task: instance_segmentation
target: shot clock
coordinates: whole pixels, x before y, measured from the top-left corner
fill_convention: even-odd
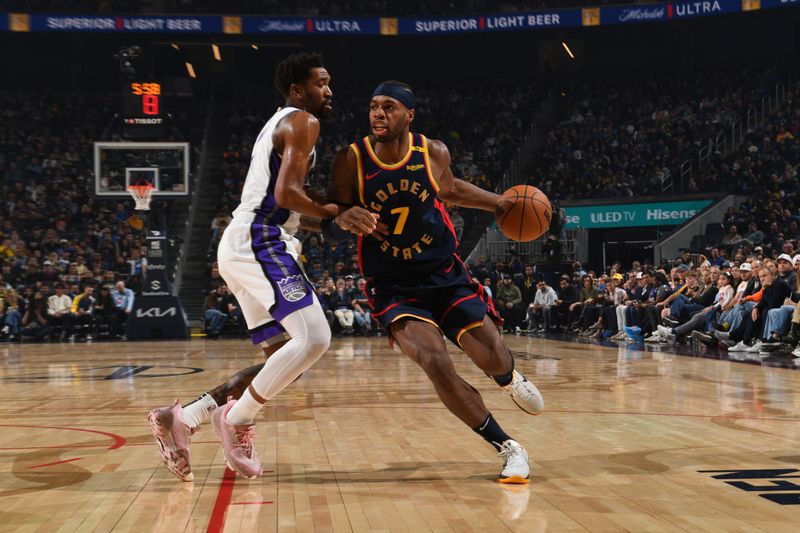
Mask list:
[[[124,135],[129,138],[136,139],[155,139],[161,135],[163,126],[164,106],[162,87],[161,83],[154,81],[125,81],[122,88],[122,118]]]

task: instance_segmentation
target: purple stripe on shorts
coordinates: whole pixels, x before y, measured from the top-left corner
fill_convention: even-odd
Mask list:
[[[250,331],[252,341],[253,345],[258,345],[263,342],[267,342],[271,340],[286,339],[289,337],[285,330],[279,322],[271,321],[256,328]]]
[[[293,257],[287,250],[287,242],[279,239],[280,229],[274,226],[263,224],[264,219],[262,215],[257,215],[250,227],[253,253],[263,272],[271,284],[275,295],[275,301],[269,311],[274,319],[280,321],[293,312],[313,304],[313,288],[308,282],[302,270]]]

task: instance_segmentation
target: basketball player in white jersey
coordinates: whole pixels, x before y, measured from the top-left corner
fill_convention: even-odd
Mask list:
[[[296,379],[327,350],[330,340],[330,328],[312,287],[298,263],[301,245],[293,235],[299,224],[300,215],[326,220],[328,231],[370,234],[376,227],[376,217],[360,207],[346,209],[309,192],[304,187],[307,174],[314,164],[316,143],[320,129],[318,118],[331,111],[330,77],[319,54],[296,54],[285,59],[276,68],[275,85],[285,99],[285,105],[268,120],[254,144],[250,166],[242,194],[242,200],[222,238],[218,250],[219,270],[238,301],[251,333],[253,344],[261,346],[268,358],[266,363],[250,367],[183,408],[177,400],[173,406],[150,411],[149,420],[166,468],[183,481],[193,480],[189,458],[190,437],[211,413],[212,423],[222,443],[226,464],[240,475],[251,479],[262,474],[262,466],[253,446],[254,418],[263,405]]]

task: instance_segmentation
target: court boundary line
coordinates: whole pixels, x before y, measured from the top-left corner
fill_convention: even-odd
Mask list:
[[[206,530],[207,533],[223,533],[228,509],[231,502],[233,490],[236,482],[236,475],[232,469],[226,467],[209,520]]]

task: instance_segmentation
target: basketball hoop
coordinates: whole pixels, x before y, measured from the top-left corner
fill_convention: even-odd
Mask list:
[[[152,194],[155,188],[151,183],[147,183],[140,185],[131,185],[126,188],[135,201],[135,210],[150,211],[150,203],[152,198]]]

